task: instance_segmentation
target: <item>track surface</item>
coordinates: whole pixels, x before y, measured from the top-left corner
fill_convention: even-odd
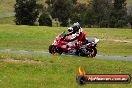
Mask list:
[[[19,50],[13,50],[8,49],[4,50],[0,50],[1,54],[2,52],[5,53],[13,53],[22,54],[35,55],[35,54],[38,55],[51,55],[47,52],[35,52],[31,51]],[[104,55],[106,56],[102,55],[98,55],[94,58],[101,59],[106,59],[117,60],[121,60],[132,61],[132,57],[122,56],[108,56]]]

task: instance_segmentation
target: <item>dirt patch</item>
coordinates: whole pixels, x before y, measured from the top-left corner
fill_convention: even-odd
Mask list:
[[[8,62],[13,63],[20,63],[33,64],[38,64],[42,63],[42,61],[36,60],[31,60],[25,59],[21,60],[23,59],[17,59],[10,58],[6,59],[0,59],[0,61]]]

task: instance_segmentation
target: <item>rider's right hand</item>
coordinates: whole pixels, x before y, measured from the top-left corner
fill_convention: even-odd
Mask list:
[[[64,38],[67,36],[65,33]]]
[[[59,40],[63,41],[64,39],[64,37]]]

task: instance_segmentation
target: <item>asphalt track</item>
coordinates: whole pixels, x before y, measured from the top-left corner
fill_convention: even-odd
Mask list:
[[[32,51],[18,50],[13,50],[8,49],[4,50],[0,50],[0,53],[14,53],[21,54],[34,55],[51,55],[47,52],[40,52]],[[116,60],[121,60],[132,61],[132,57],[124,56],[112,56],[102,55],[98,55],[94,58],[99,59],[103,59]]]

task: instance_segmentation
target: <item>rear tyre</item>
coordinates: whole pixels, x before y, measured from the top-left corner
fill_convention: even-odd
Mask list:
[[[77,51],[77,55],[80,56],[86,56],[86,54],[82,51],[84,50],[80,49]]]
[[[95,57],[97,53],[97,49],[96,48],[92,48],[91,52],[89,56],[93,58],[94,57]]]

